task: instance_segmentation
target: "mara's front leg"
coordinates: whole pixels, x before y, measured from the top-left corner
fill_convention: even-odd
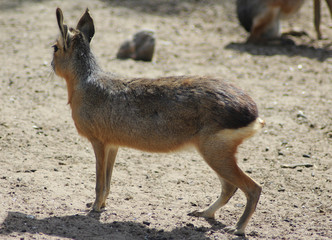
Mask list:
[[[116,146],[108,145],[105,150],[106,154],[105,156],[106,162],[106,190],[103,201],[101,207],[101,208],[105,208],[106,206],[106,201],[108,196],[110,192],[110,188],[112,175],[113,168],[118,150],[118,147]]]
[[[96,195],[95,201],[92,207],[93,211],[100,212],[103,207],[104,209],[106,199],[109,193],[111,177],[115,159],[117,152],[117,147],[111,147],[99,141],[91,141],[95,153],[96,161],[96,185],[95,189]]]

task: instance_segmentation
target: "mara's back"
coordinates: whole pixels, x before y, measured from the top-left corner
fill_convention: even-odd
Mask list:
[[[137,79],[126,80],[100,72],[81,84],[81,93],[76,101],[80,104],[73,108],[73,117],[79,132],[88,137],[101,138],[105,141],[118,145],[124,145],[141,149],[149,149],[153,147],[155,151],[168,151],[195,140],[198,135],[210,134],[225,129],[234,129],[244,127],[254,121],[258,115],[256,105],[250,97],[238,88],[221,80],[204,77],[167,77],[155,79]]]

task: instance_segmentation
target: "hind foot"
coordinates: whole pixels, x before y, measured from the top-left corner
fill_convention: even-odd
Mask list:
[[[188,213],[188,216],[202,217],[210,219],[215,219],[214,213],[211,213],[207,211],[201,211],[195,210],[197,211],[194,211],[190,213]]]

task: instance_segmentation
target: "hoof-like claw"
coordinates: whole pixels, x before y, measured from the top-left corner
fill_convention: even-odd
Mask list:
[[[99,207],[94,203],[87,203],[86,206],[87,208],[91,208],[92,207],[91,211],[96,212],[101,212],[105,211],[105,207],[106,207],[104,203],[103,205]]]
[[[234,228],[235,227],[225,227],[224,230],[225,232],[233,234],[239,236],[244,236],[245,234],[242,230]]]
[[[198,210],[194,211],[190,213],[188,213],[188,216],[201,217],[212,219],[214,219],[214,214],[212,215],[207,214],[206,211],[196,211]]]
[[[202,213],[196,210],[190,213],[188,213],[188,217],[189,216],[201,217],[202,215],[201,216]]]

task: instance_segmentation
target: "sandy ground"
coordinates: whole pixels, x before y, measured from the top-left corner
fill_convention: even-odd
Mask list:
[[[244,209],[245,197],[239,190],[228,204],[217,213],[215,222],[188,216],[189,212],[204,208],[217,198],[220,193],[219,181],[214,173],[193,149],[172,154],[152,154],[129,149],[121,149],[116,162],[107,210],[99,214],[90,212],[86,204],[94,201],[95,173],[95,162],[93,152],[89,142],[78,135],[71,118],[70,108],[67,104],[67,92],[64,80],[54,76],[51,69],[52,45],[58,34],[55,13],[56,6],[62,7],[66,23],[74,27],[87,6],[95,21],[96,33],[92,43],[92,49],[104,69],[131,77],[145,76],[149,77],[179,75],[211,75],[229,80],[247,91],[257,103],[261,117],[267,121],[266,128],[241,146],[238,153],[238,162],[241,168],[263,186],[263,192],[256,211],[247,228],[246,239],[332,239],[332,77],[332,38],[331,19],[324,3],[322,29],[325,39],[317,42],[313,26],[312,2],[308,0],[299,13],[284,23],[283,29],[305,30],[309,35],[295,38],[296,46],[255,46],[243,44],[247,35],[237,22],[233,1],[219,0],[172,0],[74,1],[0,0],[0,9],[0,239],[243,239],[224,232],[225,226],[234,225]],[[121,42],[142,28],[153,29],[158,37],[153,63],[115,60],[114,57]],[[284,168],[290,164],[306,164],[292,168]]]

